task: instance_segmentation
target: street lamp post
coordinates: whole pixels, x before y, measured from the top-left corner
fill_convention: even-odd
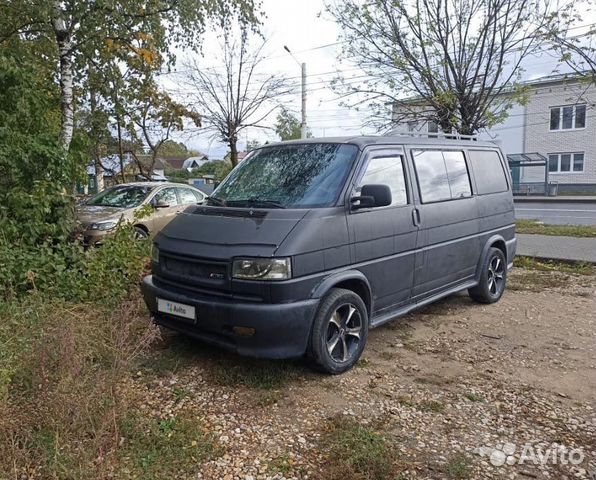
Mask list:
[[[302,62],[302,63],[297,60],[288,47],[284,45],[284,48],[301,67],[301,89],[302,87],[301,96],[301,138],[303,139],[307,138],[307,131],[306,108],[307,95],[306,90],[306,63]]]

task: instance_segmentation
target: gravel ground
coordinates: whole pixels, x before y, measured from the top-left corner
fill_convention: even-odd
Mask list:
[[[596,465],[596,441],[594,353],[594,280],[590,277],[514,269],[510,277],[510,287],[499,303],[487,306],[473,303],[465,294],[457,295],[372,331],[360,365],[344,375],[331,377],[313,373],[301,362],[258,362],[231,355],[175,335],[166,335],[143,368],[131,376],[121,388],[142,413],[160,420],[193,416],[199,427],[216,439],[218,454],[189,470],[173,472],[171,478],[220,479],[231,480],[332,478],[328,468],[332,463],[326,442],[330,419],[351,420],[380,433],[390,446],[397,475],[390,479],[495,478],[533,478],[544,479],[591,478]],[[576,466],[566,460],[583,460]]]

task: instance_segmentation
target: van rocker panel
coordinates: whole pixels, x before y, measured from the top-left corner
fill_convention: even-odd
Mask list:
[[[277,359],[301,357],[305,354],[318,299],[310,299],[289,303],[272,304],[255,302],[242,302],[235,299],[228,299],[196,294],[190,296],[182,292],[162,289],[154,284],[152,275],[148,275],[142,282],[141,289],[146,303],[156,323],[163,326],[243,355],[256,357]],[[186,321],[157,311],[157,298],[160,298],[194,306],[197,313],[195,321]],[[232,327],[242,327],[255,329],[254,335],[250,336],[237,335],[233,332]]]

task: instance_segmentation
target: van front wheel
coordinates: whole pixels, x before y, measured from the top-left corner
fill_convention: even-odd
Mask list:
[[[504,253],[500,249],[492,247],[489,251],[482,268],[479,285],[468,290],[470,297],[474,300],[481,303],[493,303],[498,301],[503,294],[506,286],[507,272],[507,264]]]
[[[368,331],[368,316],[366,307],[361,297],[349,290],[338,288],[334,288],[323,298],[314,321],[309,348],[309,355],[318,369],[330,374],[339,374],[351,369],[360,357],[367,341]]]

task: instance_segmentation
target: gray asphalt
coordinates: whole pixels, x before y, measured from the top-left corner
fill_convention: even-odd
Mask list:
[[[517,248],[517,254],[531,257],[588,262],[596,263],[596,238],[583,238],[560,236],[552,236],[528,234],[517,234],[518,243]]]
[[[596,202],[590,203],[580,203],[559,201],[555,202],[550,201],[540,202],[526,202],[516,199],[515,204],[515,215],[517,219],[528,219],[541,221],[547,224],[557,224],[561,225],[565,224],[580,225],[596,225]]]

